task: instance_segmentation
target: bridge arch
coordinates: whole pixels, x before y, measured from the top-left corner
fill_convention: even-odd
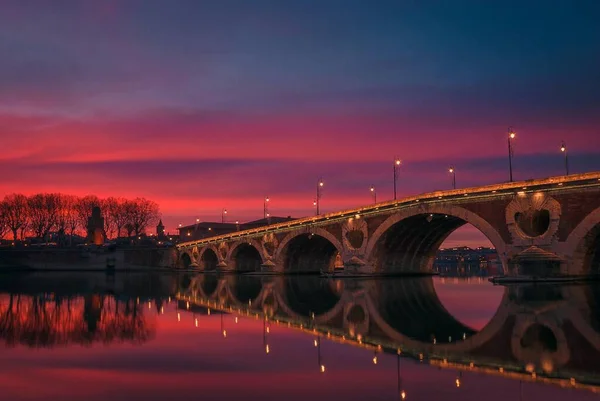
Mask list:
[[[504,271],[507,272],[508,260],[505,243],[498,231],[489,223],[474,212],[458,206],[446,204],[430,204],[428,205],[417,205],[400,211],[387,218],[371,235],[365,252],[366,258],[376,271],[395,271],[399,269],[422,273],[431,271],[436,252],[447,237],[458,228],[468,223],[475,227],[487,237],[495,248],[502,265]]]
[[[600,274],[600,207],[599,207],[586,216],[573,230],[566,239],[565,244],[564,253],[569,261],[568,271],[565,273],[572,274]]]
[[[335,260],[338,255],[343,255],[343,247],[340,241],[332,234],[326,230],[318,227],[311,227],[306,230],[292,232],[285,237],[279,245],[275,253],[275,257],[277,268],[291,272],[312,272],[329,271],[334,268]]]
[[[261,265],[266,261],[263,253],[261,244],[253,239],[248,239],[250,240],[238,241],[230,246],[226,258],[227,262],[233,266],[235,271],[260,271]]]
[[[179,263],[180,267],[187,268],[185,269],[190,268],[194,260],[192,253],[188,250],[185,250],[180,253],[179,258]]]
[[[206,271],[213,271],[217,270],[217,265],[219,262],[218,254],[218,250],[212,245],[205,247],[200,249],[198,257],[198,263],[201,270]]]

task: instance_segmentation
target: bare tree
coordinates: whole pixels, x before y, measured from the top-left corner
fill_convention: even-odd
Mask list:
[[[117,237],[120,237],[122,231],[125,227],[128,222],[127,200],[123,198],[116,198],[116,207],[113,211],[113,217]]]
[[[119,237],[124,229],[129,236],[142,234],[151,224],[155,224],[160,216],[158,203],[142,198],[132,200],[110,197],[102,201],[96,195],[90,195],[80,198],[75,196],[55,193],[47,194],[40,193],[27,197],[21,194],[15,194],[7,195],[0,203],[0,238],[10,230],[16,242],[19,237],[24,240],[25,232],[32,232],[38,238],[46,238],[52,229],[57,228],[62,243],[67,234],[71,237],[69,244],[72,244],[72,237],[79,228],[86,230],[89,218],[94,207],[100,207],[104,218],[104,229],[109,238]]]
[[[28,198],[29,209],[31,222],[31,227],[34,233],[37,238],[46,238],[52,229],[57,224],[59,212],[59,194],[37,194]]]
[[[116,232],[118,238],[118,231],[117,222],[119,211],[119,200],[113,197],[109,197],[109,198],[101,200],[101,206],[102,212],[104,219],[104,230],[108,238],[114,238]]]
[[[28,219],[28,204],[27,197],[21,194],[15,194],[6,195],[2,204],[7,225],[13,234],[13,240],[17,242],[19,230],[23,230],[27,227]],[[23,232],[21,232],[21,236],[23,236]]]
[[[4,237],[10,229],[7,222],[6,213],[6,208],[4,205],[4,200],[0,201],[0,239],[4,238]]]
[[[57,226],[59,231],[69,236],[69,241],[68,245],[71,246],[72,244],[73,235],[79,226],[79,218],[77,208],[79,198],[73,195],[66,195],[60,194],[60,208]]]
[[[145,231],[149,224],[153,224],[157,222],[160,216],[159,207],[157,203],[143,198],[137,198],[130,202],[131,213],[130,216],[131,220],[129,222],[136,236],[138,236]]]

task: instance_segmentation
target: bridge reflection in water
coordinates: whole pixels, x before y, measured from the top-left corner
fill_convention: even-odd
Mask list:
[[[197,396],[200,387],[207,399],[242,399],[250,390],[257,398],[303,400],[307,398],[386,399],[452,399],[451,391],[461,391],[460,399],[474,399],[502,387],[502,398],[492,393],[488,399],[517,399],[516,392],[526,382],[523,401],[570,394],[572,399],[585,399],[600,391],[600,321],[599,316],[600,286],[525,286],[493,287],[483,279],[468,281],[427,277],[406,279],[324,279],[312,276],[302,277],[199,274],[130,274],[110,276],[103,274],[41,274],[6,275],[0,283],[0,343],[6,346],[0,365],[0,389],[8,400],[45,399],[52,393],[59,399],[190,399]],[[23,388],[44,388],[44,395],[38,398],[22,392]],[[482,306],[466,307],[455,304],[468,299]],[[556,384],[577,393],[555,392]],[[53,348],[51,352],[38,352],[39,348]],[[23,383],[21,387],[10,386],[13,381]],[[483,321],[481,311],[490,311]]]
[[[399,359],[406,358],[457,371],[455,385],[460,386],[470,372],[502,376],[508,378],[600,392],[600,318],[598,306],[600,299],[600,286],[576,285],[514,285],[504,287],[499,305],[489,322],[479,329],[472,328],[460,321],[447,310],[436,293],[433,277],[394,279],[323,279],[316,277],[293,278],[278,276],[257,276],[200,274],[188,280],[189,285],[181,288],[177,295],[178,307],[186,311],[202,310],[208,313],[220,313],[223,331],[223,314],[232,314],[237,322],[238,316],[263,320],[265,353],[270,353],[269,334],[271,326],[281,326],[302,331],[313,338],[319,355],[318,367],[323,372],[327,369],[320,356],[321,343],[325,340],[370,349],[373,353],[373,363],[377,364],[382,354],[395,354]]]

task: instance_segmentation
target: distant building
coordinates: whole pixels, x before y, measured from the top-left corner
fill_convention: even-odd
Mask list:
[[[92,209],[92,215],[88,218],[87,229],[87,242],[98,245],[102,245],[104,242],[106,237],[104,229],[104,219],[101,214],[101,208],[95,205]]]
[[[446,275],[479,275],[486,276],[492,274],[498,274],[502,269],[496,250],[492,248],[480,247],[474,249],[467,247],[453,247],[439,250],[436,256],[434,266],[434,271]]]
[[[271,216],[273,217],[270,217],[243,223],[230,223],[208,222],[199,222],[195,224],[179,227],[179,240],[183,242],[188,241],[197,240],[210,237],[227,234],[238,231],[250,229],[268,225],[280,223],[295,220],[292,216],[284,217]]]
[[[156,227],[156,231],[157,237],[159,240],[163,240],[165,237],[166,236],[165,231],[165,227],[162,222],[162,219],[161,219]]]

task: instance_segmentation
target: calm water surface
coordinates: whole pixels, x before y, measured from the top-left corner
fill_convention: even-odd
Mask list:
[[[330,280],[313,277],[284,278],[280,277],[139,274],[121,275],[55,273],[51,274],[3,275],[0,281],[0,339],[4,345],[0,362],[0,392],[2,400],[199,400],[338,400],[468,400],[596,400],[596,383],[600,383],[600,327],[596,305],[598,289],[590,286],[493,286],[484,279],[444,279]]]

